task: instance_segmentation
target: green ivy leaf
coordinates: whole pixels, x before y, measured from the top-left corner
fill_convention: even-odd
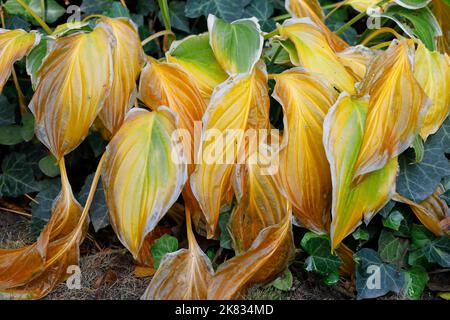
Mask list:
[[[362,226],[360,227],[358,227],[352,234],[353,238],[356,240],[366,241],[369,240],[370,236],[368,231]]]
[[[22,140],[27,142],[31,140],[34,136],[34,117],[31,113],[27,113],[22,116],[22,124],[20,133]]]
[[[388,217],[384,218],[383,219],[383,226],[398,231],[404,218],[404,217],[402,213],[398,211],[394,211],[390,213]]]
[[[428,230],[427,230],[425,226],[421,225],[413,224],[411,230],[412,248],[415,249],[424,247],[426,245],[431,243],[435,238],[435,236]]]
[[[41,171],[47,176],[53,178],[59,175],[60,173],[59,166],[58,166],[56,158],[52,155],[50,154],[41,159],[38,164]]]
[[[103,11],[103,14],[109,17],[113,18],[122,17],[131,18],[129,10],[120,3],[118,2],[113,2],[108,8],[107,10]]]
[[[242,17],[247,18],[256,17],[259,21],[262,30],[267,32],[271,31],[275,29],[276,25],[274,21],[270,19],[274,12],[274,7],[271,1],[263,0],[252,0],[244,9],[244,13]]]
[[[2,173],[0,176],[0,197],[4,196],[17,197],[29,192],[39,191],[38,183],[35,180],[32,167],[28,164],[24,154],[14,153],[6,155],[3,160],[1,168],[2,168]]]
[[[36,202],[31,202],[30,206],[32,210],[32,225],[38,224],[43,225],[39,222],[47,222],[50,218],[53,205],[54,201],[60,192],[61,190],[61,182],[59,178],[54,179],[47,179],[40,182],[40,191],[35,198]]]
[[[289,291],[292,289],[293,283],[293,276],[290,270],[286,269],[283,273],[268,285],[268,286],[272,286],[279,290],[284,291]]]
[[[395,201],[391,200],[379,211],[379,214],[383,217],[387,217],[391,212],[395,205]]]
[[[357,263],[356,276],[357,299],[366,299],[379,297],[391,292],[399,293],[404,286],[405,280],[405,276],[404,272],[397,270],[395,265],[383,263],[376,251],[368,248],[364,248],[354,254],[354,258]]]
[[[88,0],[83,0],[83,1],[80,7],[81,12],[88,14],[100,13],[105,11],[109,9],[108,8],[112,6],[112,4],[116,1],[110,0],[94,0],[96,1]]]
[[[425,269],[421,266],[415,266],[405,271],[405,285],[403,289],[403,297],[413,300],[419,300],[421,297],[426,285],[429,281],[429,277]]]
[[[402,239],[395,237],[393,233],[389,231],[383,230],[379,238],[378,243],[378,251],[379,255],[384,262],[395,264],[396,266],[401,267],[406,264],[406,256],[409,245],[408,240]]]
[[[410,10],[398,5],[392,5],[387,8],[380,16],[393,20],[405,33],[412,37],[420,39],[429,50],[436,50],[436,38],[443,34],[438,22],[429,8],[425,7],[417,10]]]
[[[220,243],[220,247],[224,248],[225,249],[232,249],[232,239],[230,233],[228,229],[229,220],[233,209],[232,208],[228,206],[224,206],[220,212],[218,225],[219,223],[220,233],[219,239]]]
[[[333,272],[327,275],[324,279],[324,283],[329,286],[334,285],[339,281],[340,277],[338,270]]]
[[[1,126],[0,129],[0,145],[7,145],[9,146],[18,144],[22,142],[23,142],[22,133],[21,135],[22,127],[19,125],[9,125],[7,126]]]
[[[65,8],[60,5],[54,0],[46,0],[45,5],[45,21],[50,24],[55,22],[66,13]],[[17,0],[8,0],[4,5],[7,12],[12,15],[18,15],[24,18],[35,25],[39,26],[39,24],[21,5]],[[40,0],[23,0],[31,9],[41,17],[42,17],[40,2]]]
[[[301,245],[306,252],[310,255],[305,261],[305,269],[308,271],[313,271],[326,276],[327,275],[334,272],[338,269],[342,262],[340,258],[336,254],[332,254],[331,251],[330,241],[329,237],[322,235],[318,235],[312,232],[307,232],[304,236],[301,241]]]
[[[178,240],[174,237],[166,234],[162,236],[162,237],[155,241],[151,248],[151,252],[153,257],[154,263],[154,268],[156,269],[160,267],[161,262],[165,256],[166,254],[174,252],[178,250]]]
[[[443,177],[450,175],[450,164],[442,150],[441,146],[437,143],[433,135],[425,145],[425,150],[423,160],[419,163],[415,163],[415,158],[410,149],[399,157],[400,168],[400,172],[397,178],[397,192],[413,201],[418,203],[421,202],[427,198],[433,193]]]
[[[103,187],[101,179],[98,183],[91,206],[89,211],[89,215],[93,226],[96,233],[110,224],[109,221],[109,217]],[[84,184],[79,193],[77,197],[81,205],[85,204],[93,181],[94,173],[87,176]]]
[[[196,18],[202,15],[206,17],[210,14],[214,15],[229,22],[242,18],[244,13],[244,9],[252,0],[231,0],[227,1],[219,0],[187,0],[186,5],[185,11],[185,15],[190,18]]]
[[[450,238],[446,237],[440,237],[427,244],[422,248],[424,254],[428,261],[432,263],[436,263],[445,268],[450,268]]]
[[[430,137],[432,143],[441,147],[442,151],[446,153],[450,153],[450,117],[447,117],[443,124],[435,134]]]
[[[14,124],[15,122],[15,106],[9,102],[7,98],[4,95],[0,94],[0,126],[4,126]]]
[[[137,3],[137,13],[145,16],[156,11],[158,8],[156,2],[153,0],[138,0]]]

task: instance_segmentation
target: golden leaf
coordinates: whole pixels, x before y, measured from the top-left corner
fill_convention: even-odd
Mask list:
[[[366,73],[368,65],[371,59],[375,57],[375,52],[361,45],[357,45],[359,46],[349,48],[343,51],[336,53],[340,61],[350,73],[356,81],[361,81],[364,77]]]
[[[267,227],[281,223],[284,219],[291,211],[291,207],[287,200],[279,191],[273,178],[270,165],[279,165],[271,161],[269,152],[261,148],[259,153],[256,153],[249,157],[246,163],[241,165],[236,165],[237,169],[236,180],[234,184],[237,191],[238,203],[234,208],[230,218],[228,226],[233,243],[233,247],[237,254],[241,254],[250,248],[252,244],[262,230]]]
[[[192,80],[191,76],[179,66],[172,63],[160,62],[150,57],[147,64],[143,70],[140,81],[139,90],[141,100],[152,109],[155,109],[161,105],[167,106],[178,114],[180,118],[179,125],[181,129],[187,130],[188,136],[184,135],[181,137],[185,143],[186,157],[189,163],[188,170],[190,176],[195,168],[194,159],[194,152],[199,147],[194,145],[196,135],[202,134],[195,131],[196,122],[200,124],[203,115],[206,109],[206,105],[202,96],[197,86]],[[197,201],[192,192],[190,185],[186,184],[182,194],[186,204],[192,214],[195,225],[198,231],[202,233],[202,217],[201,210]]]
[[[432,195],[418,204],[404,197],[399,194],[395,194],[393,198],[395,200],[409,205],[414,213],[423,225],[437,236],[442,236],[446,235],[450,236],[450,230],[445,227],[448,219],[450,219],[450,210],[445,201],[440,198],[440,195],[446,190],[440,184]]]
[[[415,53],[414,76],[432,102],[432,104],[425,116],[420,133],[421,137],[426,140],[428,136],[435,133],[441,126],[448,115],[450,110],[450,58],[445,54],[441,54],[435,51],[433,52],[429,51],[423,44],[420,43]]]
[[[299,65],[311,71],[322,74],[327,81],[341,91],[345,91],[351,94],[355,92],[354,86],[355,82],[353,78],[340,61],[334,50],[330,46],[322,31],[308,18],[299,19],[289,19],[284,21],[283,25],[278,25],[278,29],[280,36],[288,38],[295,45],[296,51],[298,57],[291,59],[293,63],[297,61]]]
[[[330,164],[333,189],[331,236],[332,249],[336,248],[346,236],[355,230],[363,218],[367,224],[376,212],[380,210],[391,198],[395,190],[395,182],[398,169],[397,158],[392,159],[381,169],[365,175],[363,179],[357,183],[353,181],[359,153],[363,146],[365,124],[368,120],[368,115],[369,102],[367,97],[361,98],[352,98],[347,93],[342,93],[335,105],[331,108],[325,119],[323,140],[328,160]]]
[[[214,273],[210,260],[197,244],[195,237],[192,231],[191,221],[189,212],[187,212],[187,232],[189,247],[188,249],[182,249],[172,253],[167,254],[162,261],[161,264],[144,294],[142,299],[147,300],[203,300],[207,298],[208,288]]]
[[[179,65],[189,73],[197,85],[205,101],[209,101],[213,91],[216,86],[227,79],[228,75],[221,67],[218,63],[210,46],[208,33],[197,35],[191,35],[179,41],[173,42],[170,49],[166,54],[167,61]]]
[[[325,234],[329,229],[332,185],[329,166],[322,143],[323,123],[326,114],[336,99],[335,90],[324,82],[321,77],[310,73],[300,68],[295,68],[274,76],[276,83],[273,96],[282,105],[285,117],[284,121],[285,127],[282,145],[287,145],[280,151],[280,168],[277,180],[282,191],[293,205],[294,215],[301,224],[314,231]]]
[[[285,3],[286,10],[295,18],[305,18],[309,17],[321,30],[327,39],[328,43],[332,47],[334,51],[341,51],[345,49],[349,46],[346,42],[328,28],[324,22],[324,16],[320,4],[318,0],[286,0]]]
[[[112,45],[114,41],[109,27],[100,22],[91,33],[78,33],[65,37],[56,39],[55,44],[43,63],[37,74],[37,88],[29,107],[35,117],[35,132],[39,140],[59,159],[77,147],[88,134],[90,127],[97,116],[110,92],[112,77]]]
[[[99,118],[103,125],[109,132],[111,136],[115,134],[123,122],[126,114],[133,104],[135,99],[136,91],[136,81],[140,73],[145,60],[137,28],[131,20],[124,18],[114,18],[102,17],[99,21],[108,25],[111,29],[117,44],[113,52],[113,79],[110,93],[107,98],[103,107],[99,114]]]
[[[147,234],[152,231],[171,206],[177,199],[187,178],[186,164],[179,149],[171,139],[172,135],[177,128],[175,115],[165,107],[160,107],[157,111],[151,112],[135,108],[130,110],[123,125],[110,142],[107,148],[105,162],[102,173],[102,179],[111,223],[119,239],[137,260],[142,245]]]
[[[422,126],[423,120],[430,104],[429,100],[414,76],[412,66],[414,55],[414,41],[405,39],[400,41],[394,40],[388,50],[378,55],[372,62],[368,69],[367,74],[361,85],[361,95],[369,95],[370,99],[368,107],[367,121],[365,123],[364,136],[356,167],[355,178],[364,174],[383,168],[392,159],[399,155],[409,147]]]
[[[437,46],[441,53],[445,53],[450,55],[450,5],[444,0],[432,0],[431,7],[433,14],[436,18],[438,22],[441,27],[443,34],[437,38]]]
[[[246,289],[253,284],[258,284],[265,283],[272,280],[287,267],[294,254],[294,246],[291,221],[291,215],[289,214],[284,217],[283,221],[276,225],[268,227],[262,230],[251,246],[246,252],[236,256],[222,264],[218,269],[211,282],[208,292],[208,300],[224,300],[240,298]]]
[[[34,46],[40,41],[40,37],[38,33],[34,32],[29,33],[21,29],[11,30],[0,29],[0,94],[12,71],[13,65],[16,61],[20,60],[29,53]]]
[[[190,180],[192,190],[199,203],[207,222],[207,234],[208,238],[214,237],[221,205],[225,203],[228,198],[231,185],[230,178],[244,139],[244,131],[252,125],[259,127],[268,124],[269,101],[267,79],[266,73],[257,66],[251,74],[242,74],[231,78],[217,87],[213,94],[207,110],[203,118],[203,129],[201,145],[197,160],[198,165]]]
[[[79,245],[83,240],[87,227],[87,223],[71,246],[69,242],[71,238],[73,229],[77,226],[82,211],[80,206],[74,197],[63,166],[61,170],[62,178],[62,190],[53,205],[51,218],[35,243],[18,249],[0,249],[0,299],[39,299],[50,293],[56,285],[68,278],[68,266],[78,265],[79,257]]]

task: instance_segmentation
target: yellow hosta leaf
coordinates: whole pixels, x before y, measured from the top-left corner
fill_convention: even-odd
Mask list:
[[[141,299],[148,300],[206,300],[209,286],[214,273],[210,260],[204,253],[199,246],[192,231],[191,222],[189,214],[187,212],[187,232],[189,247],[188,249],[182,249],[166,255],[147,289]]]
[[[361,12],[363,12],[367,11],[368,8],[375,7],[381,1],[377,0],[348,0],[347,2],[346,0],[346,5],[350,5],[355,9]]]
[[[203,119],[203,128],[202,139],[197,167],[190,180],[193,193],[199,202],[207,222],[207,233],[209,238],[214,237],[221,205],[227,200],[231,186],[230,179],[239,151],[242,147],[245,131],[252,124],[257,127],[263,126],[264,129],[268,123],[269,101],[268,93],[267,76],[265,72],[257,67],[249,74],[243,74],[231,78],[217,87],[212,97]]]
[[[35,131],[38,138],[52,153],[58,159],[70,152],[78,146],[88,134],[90,127],[97,116],[110,92],[112,77],[112,45],[114,41],[109,27],[100,22],[91,33],[78,33],[65,37],[56,39],[55,44],[43,63],[37,74],[37,89],[29,106],[35,117]]]
[[[0,29],[0,93],[2,92],[3,88],[11,73],[13,65],[16,61],[20,60],[29,53],[34,46],[40,41],[40,37],[38,33],[34,32],[29,33],[21,29],[11,30]]]
[[[136,81],[144,63],[144,56],[137,28],[131,20],[124,18],[111,18],[105,17],[98,20],[110,27],[117,43],[113,53],[113,79],[110,93],[106,100],[103,108],[99,114],[99,119],[112,136],[115,134],[123,122],[127,112],[134,103],[136,92]]]
[[[361,45],[357,45],[359,46],[349,48],[343,51],[337,53],[338,58],[340,61],[350,73],[356,81],[361,81],[364,77],[366,73],[368,64],[374,56],[375,58],[375,52]]]
[[[446,0],[432,0],[431,7],[433,14],[436,18],[438,22],[441,27],[443,34],[437,38],[437,47],[441,53],[446,53],[450,56],[450,6]]]
[[[228,76],[218,63],[210,46],[209,41],[209,36],[206,32],[205,34],[195,35],[187,37],[182,40],[173,42],[170,49],[166,54],[167,61],[174,63],[180,66],[188,72],[196,83],[205,101],[209,101],[213,91],[216,86],[226,80]]]
[[[278,178],[279,184],[283,192],[293,205],[294,209],[294,215],[301,224],[310,229],[320,233],[327,232],[330,218],[331,200],[331,179],[329,166],[322,143],[323,121],[329,109],[335,101],[337,92],[323,81],[321,77],[299,68],[294,68],[275,76],[276,84],[273,95],[282,105],[284,113],[285,132],[283,138],[283,142],[286,146],[280,153],[280,165]]]
[[[372,62],[368,69],[367,76],[362,82],[361,95],[369,95],[370,99],[368,109],[367,120],[365,124],[363,141],[356,167],[355,177],[383,168],[391,159],[399,155],[409,147],[422,126],[423,120],[430,104],[429,100],[414,76],[412,66],[414,55],[414,41],[405,39],[400,41],[393,41],[388,50],[378,55]]]
[[[336,51],[341,51],[345,49],[349,46],[346,42],[328,28],[324,22],[324,15],[318,0],[286,0],[285,3],[286,10],[295,18],[305,18],[309,17],[321,30],[327,39],[330,46]]]
[[[239,254],[244,252],[249,249],[254,241],[262,230],[267,227],[281,223],[291,211],[291,207],[286,198],[282,195],[278,189],[271,173],[267,171],[270,165],[279,165],[276,163],[272,163],[269,154],[265,155],[265,150],[261,149],[262,152],[256,153],[249,158],[245,164],[237,165],[238,171],[237,178],[235,183],[238,196],[238,202],[233,211],[229,221],[229,229],[235,251]]]
[[[411,207],[412,210],[423,225],[437,236],[450,235],[450,231],[446,227],[447,220],[450,219],[450,210],[445,201],[440,198],[440,196],[445,190],[442,185],[439,185],[435,192],[431,196],[420,203],[416,203],[398,194],[394,194],[394,200],[407,204]]]
[[[390,199],[395,190],[395,184],[398,167],[397,158],[390,159],[384,168],[366,175],[358,184],[354,183],[354,177],[358,155],[361,149],[365,134],[364,127],[368,120],[368,115],[369,102],[367,97],[358,99],[343,93],[327,115],[324,124],[324,144],[331,170],[333,189],[331,236],[332,249],[336,248],[346,236],[353,232],[363,218],[367,224],[376,212],[380,210]]]
[[[158,111],[150,112],[140,109],[134,109],[130,110],[122,126],[110,142],[107,148],[102,177],[106,200],[110,216],[111,223],[119,239],[132,254],[136,258],[147,234],[152,231],[171,206],[177,199],[187,178],[186,165],[180,150],[171,139],[173,132],[177,129],[175,115],[165,107],[160,107]]]
[[[322,31],[308,18],[300,19],[288,19],[283,24],[278,26],[279,34],[283,37],[287,37],[295,46],[297,53],[297,58],[290,60],[298,61],[300,65],[309,70],[323,75],[327,81],[341,91],[345,91],[353,94],[355,90],[354,87],[355,82],[353,78],[340,61],[338,57],[328,42]]]
[[[82,209],[74,197],[66,176],[62,172],[62,191],[56,199],[53,206],[51,218],[35,243],[18,249],[0,249],[0,299],[39,299],[50,293],[57,285],[68,277],[68,266],[78,265],[79,255],[79,244],[83,241],[87,225],[81,234],[71,246],[65,248],[70,240],[72,231],[78,223]],[[58,253],[63,250],[63,254]]]
[[[161,105],[167,106],[179,114],[180,120],[179,125],[181,129],[187,130],[189,137],[183,137],[185,144],[186,155],[189,164],[188,168],[189,176],[195,168],[194,161],[194,152],[198,148],[194,144],[196,134],[200,134],[200,132],[195,132],[196,121],[201,124],[202,117],[206,109],[206,105],[200,91],[193,80],[190,74],[185,71],[179,66],[172,63],[160,62],[150,57],[142,73],[140,83],[140,97],[142,101],[151,108],[155,109]],[[192,214],[195,225],[198,231],[202,232],[201,211],[197,201],[193,194],[189,184],[186,184],[182,194],[186,205]]]
[[[236,256],[222,264],[218,269],[211,282],[208,292],[208,300],[224,300],[241,298],[246,288],[254,284],[261,284],[273,280],[278,274],[284,270],[294,255],[294,246],[291,221],[291,215],[289,214],[284,217],[283,221],[276,225],[268,227],[262,230],[249,249],[244,253]]]
[[[450,58],[445,54],[441,54],[435,51],[433,52],[429,51],[423,44],[420,43],[415,53],[414,76],[432,102],[431,106],[426,114],[420,133],[421,137],[426,140],[428,136],[435,133],[440,127],[449,113],[450,109]]]

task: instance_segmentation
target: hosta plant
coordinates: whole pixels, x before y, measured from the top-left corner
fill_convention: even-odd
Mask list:
[[[100,238],[99,230],[113,235],[135,260],[136,275],[150,277],[142,299],[245,299],[248,288],[268,285],[289,292],[295,272],[314,272],[328,285],[343,286],[349,295],[362,299],[391,294],[407,299],[420,299],[433,269],[450,269],[450,119],[450,61],[448,49],[448,1],[347,1],[336,3],[313,0],[263,0],[231,1],[228,9],[213,2],[206,6],[199,1],[136,1],[104,1],[97,5],[84,0],[76,17],[70,16],[58,1],[43,1],[39,7],[29,0],[1,1],[0,58],[0,209],[29,216],[37,237],[25,247],[0,249],[0,298],[38,299],[47,295],[69,276],[69,267],[80,265],[80,248],[85,238]]]

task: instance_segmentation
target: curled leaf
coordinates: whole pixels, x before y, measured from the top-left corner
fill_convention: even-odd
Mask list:
[[[414,58],[414,41],[405,39],[400,41],[393,41],[388,50],[378,55],[372,62],[368,69],[367,74],[361,85],[361,95],[369,95],[370,99],[368,107],[367,121],[365,121],[364,136],[356,167],[355,177],[383,168],[390,160],[396,157],[409,147],[418,133],[422,125],[424,117],[431,103],[415,78],[412,69]]]
[[[39,140],[59,159],[77,147],[88,134],[90,127],[100,111],[110,91],[112,76],[112,46],[114,42],[109,27],[100,22],[91,33],[78,33],[65,37],[56,39],[53,47],[40,68],[37,75],[37,88],[29,107],[35,117],[35,132]]]
[[[341,91],[345,91],[351,94],[355,92],[354,86],[355,82],[353,78],[340,61],[334,50],[330,46],[322,31],[308,18],[296,19],[292,18],[284,21],[283,25],[279,25],[278,29],[280,36],[289,38],[295,46],[297,58],[291,60],[301,66],[314,72],[322,74],[327,81]]]
[[[83,241],[87,225],[85,227],[72,245],[67,248],[74,228],[78,224],[81,213],[81,207],[74,197],[63,168],[62,168],[62,191],[54,201],[51,218],[35,243],[18,249],[0,249],[0,299],[39,299],[50,293],[56,285],[65,280],[71,273],[69,266],[77,266],[79,259],[79,244]]]
[[[236,256],[222,264],[218,269],[211,282],[208,292],[208,300],[224,300],[241,298],[246,289],[253,284],[257,284],[266,283],[274,279],[278,274],[284,270],[294,255],[294,248],[291,220],[291,215],[289,214],[284,217],[283,221],[276,225],[268,227],[262,230],[249,249],[244,253]]]
[[[361,81],[364,77],[366,73],[368,65],[371,59],[375,57],[375,52],[361,45],[356,46],[348,48],[347,49],[337,53],[338,58],[340,61],[350,73],[356,81]]]
[[[213,15],[208,15],[208,28],[210,36],[210,44],[218,62],[229,75],[235,75],[241,73],[246,73],[251,72],[261,56],[263,44],[263,39],[258,21],[256,18],[245,19],[237,20],[231,23],[225,21],[218,18]]]
[[[440,184],[432,195],[420,203],[416,203],[402,196],[398,193],[394,195],[394,200],[404,203],[409,205],[414,213],[423,225],[437,236],[450,235],[449,230],[445,226],[447,220],[450,219],[450,210],[446,202],[439,197],[446,190]]]
[[[328,232],[331,203],[331,179],[329,166],[322,143],[323,121],[329,109],[333,104],[336,98],[335,90],[324,82],[321,77],[310,73],[299,68],[294,68],[275,76],[276,84],[273,95],[275,99],[279,101],[283,108],[285,118],[284,122],[285,126],[282,145],[286,146],[280,151],[280,166],[277,178],[280,187],[285,195],[293,205],[294,215],[301,224],[310,229],[320,233]]]
[[[175,115],[165,107],[160,107],[158,111],[150,112],[140,109],[133,109],[128,113],[123,125],[110,142],[107,148],[105,162],[102,173],[102,180],[111,223],[119,239],[136,259],[147,234],[152,231],[171,206],[177,199],[187,178],[186,165],[180,150],[172,140],[171,136],[177,128]]]
[[[351,6],[356,10],[362,12],[366,12],[369,8],[374,7],[381,1],[377,0],[348,0],[350,1],[346,1],[346,4]]]
[[[231,235],[235,251],[239,254],[244,252],[250,248],[252,244],[259,234],[264,228],[278,224],[282,222],[286,216],[290,214],[291,207],[287,200],[279,191],[272,175],[265,171],[271,163],[270,155],[263,152],[259,152],[250,156],[246,163],[241,165],[237,165],[238,172],[236,182],[235,182],[238,195],[238,204],[235,206],[230,218],[228,227]]]
[[[107,98],[103,107],[99,114],[99,118],[103,125],[112,136],[118,130],[123,122],[127,112],[133,104],[136,92],[136,82],[144,62],[144,56],[137,28],[131,20],[124,18],[113,18],[104,17],[99,20],[110,27],[117,44],[113,52],[113,79],[110,93]]]
[[[20,60],[29,53],[34,46],[38,44],[40,40],[40,35],[34,31],[29,33],[21,29],[11,30],[0,29],[0,93],[2,92],[3,88],[11,73],[13,65],[16,61]]]
[[[189,249],[182,249],[166,255],[156,273],[141,299],[148,300],[206,300],[209,286],[214,273],[211,263],[209,259],[199,246],[192,231],[191,222],[189,213],[187,213],[187,230]]]
[[[209,41],[209,36],[206,32],[205,34],[195,35],[189,36],[179,41],[173,42],[170,49],[166,54],[167,61],[179,65],[189,73],[197,85],[205,101],[209,101],[213,91],[216,86],[227,79],[228,75],[221,67],[218,63],[210,46]]]
[[[318,0],[285,0],[285,6],[286,10],[295,18],[309,18],[320,28],[322,32],[325,36],[330,46],[336,51],[341,51],[345,49],[349,46],[346,42],[328,28],[324,22],[324,15],[321,8],[320,4]]]
[[[366,175],[358,184],[353,181],[358,155],[363,147],[364,129],[367,118],[369,103],[368,98],[352,98],[347,94],[343,93],[327,115],[324,124],[324,135],[323,140],[328,160],[330,164],[333,190],[331,234],[332,249],[336,249],[345,237],[355,230],[363,218],[368,223],[376,212],[380,210],[390,199],[395,190],[395,181],[398,169],[397,158],[391,159],[384,168]]]
[[[190,180],[192,190],[199,203],[207,222],[207,233],[209,238],[214,237],[217,225],[221,205],[226,204],[229,194],[231,185],[230,178],[239,153],[243,145],[245,130],[250,127],[249,123],[258,126],[267,126],[268,120],[269,102],[267,80],[267,74],[257,66],[251,74],[241,74],[226,81],[218,86],[214,92],[206,112],[203,118],[203,129],[200,149],[196,160],[198,164]]]
[[[450,109],[450,58],[446,55],[435,51],[430,52],[423,44],[419,44],[415,54],[414,76],[432,102],[431,106],[426,113],[420,133],[421,137],[426,140],[428,136],[435,133],[442,125],[449,113]]]

